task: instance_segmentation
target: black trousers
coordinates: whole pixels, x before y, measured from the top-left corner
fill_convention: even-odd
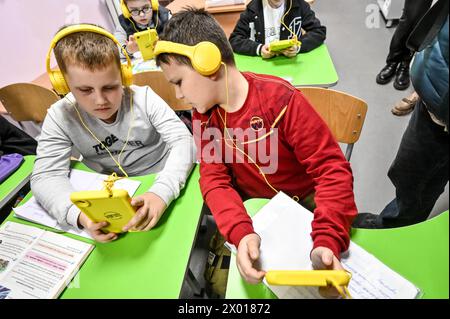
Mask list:
[[[389,53],[386,62],[389,63],[396,63],[405,62],[409,64],[414,54],[411,50],[407,48],[406,43],[409,36],[416,25],[431,6],[433,0],[405,0],[403,12],[398,25],[391,40]]]
[[[419,100],[416,105],[408,126],[403,136],[397,155],[388,172],[389,177],[396,188],[396,198],[387,205],[379,216],[379,222],[386,228],[405,226],[421,222],[427,219],[435,203],[444,190],[445,186],[449,180],[449,133],[445,132],[443,127],[433,122],[423,102]]]

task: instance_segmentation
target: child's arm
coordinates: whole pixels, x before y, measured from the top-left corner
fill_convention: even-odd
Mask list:
[[[251,31],[252,15],[246,10],[241,14],[239,19],[229,39],[231,45],[234,52],[241,54],[253,56],[261,55],[262,44],[255,41],[251,39]]]
[[[301,1],[302,5],[302,15],[303,19],[302,24],[302,28],[307,32],[301,38],[301,43],[300,53],[308,52],[316,48],[325,42],[326,34],[326,27],[321,25],[320,21],[315,17],[315,12],[311,9],[310,5],[303,1]]]
[[[138,51],[137,45],[135,41],[134,43],[134,47],[132,42],[131,44],[131,48],[129,47],[130,41],[129,37],[127,39],[127,34],[124,28],[119,24],[116,29],[114,33],[115,38],[117,39],[121,46],[122,47],[126,50],[129,56],[132,57],[134,53]],[[125,57],[123,53],[122,50],[119,50],[120,56],[123,60]]]
[[[78,220],[79,210],[70,200],[70,194],[75,190],[72,186],[69,180],[70,166],[70,159],[72,148],[72,142],[58,123],[58,119],[54,109],[50,108],[44,121],[41,132],[37,149],[37,153],[31,178],[31,189],[37,200],[49,214],[56,218],[61,225],[70,225],[78,228]]]
[[[296,90],[290,99],[286,113],[280,126],[287,141],[292,147],[299,162],[305,166],[306,172],[313,179],[315,186],[315,197],[316,207],[312,224],[312,236],[314,243],[313,248],[324,247],[331,249],[336,257],[340,258],[340,253],[348,249],[350,226],[357,212],[354,200],[352,171],[339,146],[332,135],[327,125],[300,92]]]

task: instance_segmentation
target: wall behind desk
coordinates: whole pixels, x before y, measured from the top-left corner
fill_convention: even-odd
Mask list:
[[[45,58],[52,38],[59,28],[65,24],[82,22],[98,24],[113,32],[113,24],[103,0],[0,0],[0,87],[17,82],[30,82],[45,72]],[[56,64],[52,59],[52,66]]]

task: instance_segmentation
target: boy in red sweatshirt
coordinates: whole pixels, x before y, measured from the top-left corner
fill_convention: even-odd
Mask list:
[[[339,259],[341,252],[348,250],[350,225],[357,213],[353,192],[353,179],[350,167],[327,126],[299,90],[280,78],[246,72],[241,73],[235,66],[232,50],[223,31],[211,15],[203,10],[189,8],[174,15],[165,28],[155,50],[156,58],[166,77],[176,88],[177,98],[183,98],[194,107],[193,123],[200,163],[200,184],[203,196],[214,217],[220,232],[226,239],[237,247],[237,265],[242,276],[248,283],[259,283],[266,273],[255,265],[259,255],[260,237],[254,231],[251,219],[244,208],[243,201],[248,198],[272,198],[279,190],[302,202],[314,196],[315,205],[311,234],[314,244],[310,259],[316,269],[342,269]],[[214,62],[214,50],[203,52],[198,44],[203,41],[213,42],[219,61]]]

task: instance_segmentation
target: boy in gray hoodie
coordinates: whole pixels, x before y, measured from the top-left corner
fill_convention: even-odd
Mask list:
[[[150,230],[155,225],[172,200],[178,196],[193,166],[195,151],[192,136],[170,107],[149,87],[125,86],[122,67],[120,63],[119,50],[111,34],[102,34],[94,30],[88,31],[76,26],[70,26],[73,30],[62,29],[55,38],[54,54],[70,93],[49,108],[38,143],[37,154],[31,180],[31,189],[36,198],[44,208],[62,224],[86,229],[95,240],[101,242],[108,242],[117,239],[116,233],[103,233],[100,229],[106,226],[106,222],[94,223],[70,202],[70,194],[75,190],[69,182],[70,160],[73,149],[81,154],[84,162],[88,167],[100,173],[135,176],[158,173],[153,184],[145,194],[132,199],[131,204],[137,209],[135,217],[122,229]]]

